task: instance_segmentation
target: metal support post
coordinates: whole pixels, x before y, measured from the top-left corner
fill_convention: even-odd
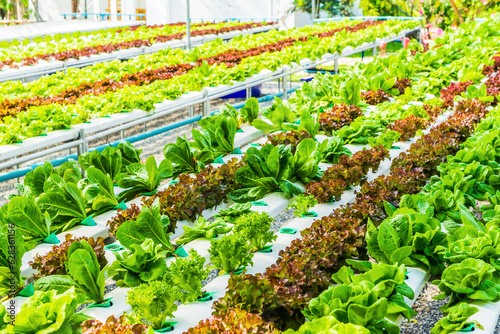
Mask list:
[[[83,141],[82,143],[76,146],[77,150],[77,159],[78,161],[78,157],[87,152],[88,152],[88,144],[85,139],[85,131],[84,129],[80,129],[79,132],[79,139]],[[80,167],[82,175],[86,174],[82,167]]]
[[[203,115],[204,117],[210,115],[211,106],[210,105],[210,100],[208,96],[208,92],[205,92],[205,102],[203,104]]]
[[[312,1],[312,17],[313,23],[314,25],[315,15],[315,2],[317,1],[313,0]]]
[[[246,90],[246,99],[248,99],[252,97],[252,89],[251,87],[247,87]]]
[[[191,119],[194,115],[194,106],[190,106],[189,109],[189,116]],[[192,124],[192,129],[196,128],[195,127],[195,123]]]
[[[406,37],[406,33],[404,33],[402,39],[402,45],[403,49],[406,49],[406,42],[405,44]]]
[[[187,22],[186,20],[187,33],[186,38],[187,36],[187,47],[189,51],[191,48],[191,43],[190,36],[191,38],[191,33],[190,28],[191,30],[190,19],[190,4],[189,0],[185,0],[187,1]]]
[[[374,58],[377,54],[377,46],[373,47],[373,56]]]
[[[287,100],[288,96],[287,98],[288,82],[288,78],[285,74],[285,76],[283,76],[283,99],[286,100]]]
[[[339,65],[338,58],[335,58],[334,63],[334,70],[337,75],[339,72]]]

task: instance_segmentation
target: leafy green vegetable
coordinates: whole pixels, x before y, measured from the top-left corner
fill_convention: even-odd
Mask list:
[[[195,129],[192,130],[193,138],[197,148],[201,150],[205,149],[214,151],[216,155],[230,153],[235,150],[234,141],[239,122],[233,118],[222,115],[218,115],[216,116],[212,116],[201,119],[199,123],[205,133],[203,133]]]
[[[448,246],[442,248],[443,253],[446,260],[451,263],[459,263],[468,258],[480,259],[486,262],[490,262],[494,267],[499,268],[496,261],[500,256],[500,228],[496,226],[492,226],[484,233],[469,225],[465,225],[456,230],[453,234],[448,235]]]
[[[441,177],[433,177],[425,188],[425,191],[441,190],[460,191],[463,193],[466,200],[464,204],[475,207],[475,200],[486,200],[486,193],[495,194],[496,181],[492,178],[500,173],[500,168],[497,166],[487,166],[483,165],[478,162],[473,162],[468,164],[464,163],[446,163],[442,164],[438,167]]]
[[[368,139],[368,143],[372,148],[377,146],[382,145],[387,149],[391,149],[392,145],[399,140],[399,139],[401,135],[400,133],[392,130],[387,130],[383,132],[376,138],[371,137]]]
[[[381,90],[391,95],[395,96],[399,95],[399,90],[395,88],[393,88],[396,82],[396,78],[394,78],[386,79],[386,75],[384,74],[379,74],[374,76],[368,80],[368,88],[371,90],[376,91]]]
[[[344,102],[347,105],[362,106],[361,93],[361,85],[357,79],[352,79],[347,81],[342,84],[340,94],[341,98],[340,102]]]
[[[145,165],[138,163],[132,163],[126,167],[127,173],[119,173],[116,178],[118,186],[126,189],[118,195],[118,201],[128,201],[134,198],[140,193],[149,192],[156,190],[162,181],[173,176],[173,169],[170,161],[166,159],[160,162],[158,167],[154,156],[149,156],[146,160]]]
[[[495,98],[494,96],[489,96],[487,92],[487,88],[485,84],[483,83],[478,87],[472,84],[468,86],[466,92],[465,92],[460,95],[455,96],[455,101],[460,101],[470,99],[478,99],[479,101],[486,102],[492,102],[496,99]]]
[[[194,227],[184,225],[183,228],[185,232],[176,242],[179,246],[187,243],[193,240],[204,237],[208,239],[211,239],[220,235],[225,234],[232,230],[232,226],[226,224],[223,219],[217,219],[212,222],[208,222],[204,217],[200,216],[195,223]]]
[[[418,208],[426,208],[426,214],[435,218],[442,222],[448,230],[448,222],[460,221],[459,205],[465,203],[464,195],[458,190],[454,192],[447,190],[445,191],[441,190],[437,190],[429,193],[423,193],[412,195],[403,195],[400,202],[400,208],[409,208],[415,210],[421,210]]]
[[[22,258],[26,250],[24,240],[19,229],[12,229],[13,233],[9,231],[9,225],[0,225],[0,297],[10,293],[13,287],[16,291],[24,286],[24,280],[21,274]]]
[[[275,147],[268,143],[259,150],[254,147],[249,148],[246,154],[246,158],[247,164],[239,169],[236,174],[237,180],[244,188],[233,191],[229,193],[229,197],[237,203],[252,201],[262,198],[267,193],[281,189],[288,198],[301,193],[299,188],[289,181],[292,176],[293,157],[289,147],[281,146]]]
[[[459,263],[453,264],[449,266],[444,270],[440,280],[436,280],[431,283],[438,285],[441,293],[433,298],[441,301],[450,295],[450,301],[439,309],[445,312],[458,303],[463,301],[468,302],[474,300],[496,302],[500,301],[500,286],[495,268],[481,260],[477,259],[468,258]]]
[[[10,320],[10,314],[8,314],[8,313],[5,306],[2,304],[0,304],[0,331],[2,332],[6,332],[9,319]]]
[[[74,160],[70,159],[57,168],[53,168],[52,164],[48,160],[42,165],[37,167],[32,171],[28,173],[24,179],[22,184],[15,184],[16,188],[22,196],[35,199],[44,193],[44,185],[47,180],[52,174],[56,174],[62,177],[65,182],[71,182],[76,184],[83,178],[78,163]],[[18,195],[9,196],[10,200]]]
[[[175,303],[178,298],[177,290],[173,287],[172,283],[164,281],[154,281],[142,284],[129,290],[127,294],[127,303],[132,307],[132,312],[130,316],[140,323],[144,323],[145,322],[151,324],[154,329],[162,329],[166,319],[173,316],[173,312],[177,309],[177,305]]]
[[[464,302],[458,304],[449,308],[447,311],[448,314],[443,318],[438,321],[431,330],[431,334],[447,334],[462,330],[465,324],[474,324],[476,329],[483,329],[483,327],[479,322],[475,320],[469,321],[469,317],[478,312],[478,308],[470,305]]]
[[[325,316],[305,323],[297,330],[289,329],[282,334],[370,334],[370,331],[364,327],[351,324],[350,323],[346,324],[338,321],[335,317],[331,316]]]
[[[297,118],[295,114],[291,110],[287,103],[278,98],[275,98],[273,105],[269,108],[262,111],[263,116],[269,120],[273,124],[270,124],[260,119],[255,119],[253,122],[253,126],[259,130],[264,131],[265,133],[276,132],[274,131],[284,130],[285,125],[291,125],[293,129],[293,124]]]
[[[318,297],[311,300],[308,306],[303,312],[307,319],[313,320],[328,316],[332,316],[341,322],[365,327],[372,333],[386,333],[395,334],[399,333],[399,327],[385,318],[392,314],[396,315],[400,314],[409,319],[417,313],[405,304],[403,296],[414,298],[414,292],[405,284],[406,269],[404,265],[399,266],[376,263],[370,263],[367,268],[361,266],[357,269],[369,269],[364,273],[359,275],[354,275],[352,269],[344,266],[332,278],[338,284],[321,293]]]
[[[213,152],[206,149],[199,149],[191,146],[185,137],[178,137],[176,143],[167,144],[164,148],[164,157],[174,164],[173,169],[173,175],[176,176],[185,173],[190,173],[199,171],[205,167],[205,164],[211,162],[214,158]]]
[[[322,176],[319,170],[319,163],[321,159],[321,153],[323,148],[323,144],[319,144],[311,138],[306,138],[300,142],[291,161],[292,179],[290,180],[300,179],[303,183],[307,183],[314,179],[318,179]]]
[[[202,280],[206,279],[208,274],[211,270],[210,266],[205,267],[205,258],[201,256],[192,248],[189,252],[189,256],[182,258],[183,257],[178,257],[169,265],[164,279],[168,281],[171,280],[177,288],[179,288],[182,294],[182,301],[187,303],[194,302],[203,295],[202,288]]]
[[[254,120],[258,119],[259,115],[259,104],[257,99],[253,97],[251,98],[246,100],[245,105],[240,111],[242,116],[243,116],[244,120],[250,124],[252,124]]]
[[[275,219],[265,212],[252,212],[252,213],[241,215],[235,222],[235,233],[241,233],[250,243],[254,251],[260,251],[270,242],[276,240],[277,236],[270,230],[272,221]]]
[[[251,247],[244,236],[239,234],[229,234],[231,235],[226,235],[219,239],[213,239],[211,242],[211,247],[209,248],[210,260],[216,268],[225,270],[227,273],[231,273],[249,264],[253,264],[251,252]]]
[[[37,167],[32,171],[27,173],[23,181],[24,189],[22,189],[21,194],[35,198],[41,195],[44,191],[44,183],[53,173],[54,168],[50,162],[46,161],[43,165]],[[28,190],[24,188],[30,189]]]
[[[86,240],[72,242],[68,252],[68,256],[69,260],[66,265],[68,275],[56,275],[46,276],[41,278],[35,282],[35,290],[47,291],[51,290],[55,290],[59,293],[64,292],[74,287],[76,292],[82,296],[81,301],[93,301],[101,304],[104,300],[105,278],[105,274],[107,267],[101,270],[97,257],[92,248]]]
[[[174,249],[169,238],[170,233],[166,234],[165,231],[165,226],[169,226],[169,221],[168,216],[161,216],[160,211],[159,199],[157,197],[150,208],[143,206],[136,220],[129,220],[120,225],[117,231],[116,235],[121,244],[128,249],[133,249],[134,245],[141,245],[146,239],[151,239],[155,246],[160,245],[162,250],[166,251],[169,254],[173,253]]]
[[[151,239],[147,239],[141,244],[133,244],[130,249],[121,253],[115,253],[116,259],[109,268],[108,273],[117,283],[118,286],[125,286],[134,287],[146,282],[154,281],[160,279],[164,274],[166,270],[166,264],[165,260],[167,252],[161,249],[161,245],[155,245]]]
[[[441,231],[441,223],[430,215],[426,207],[420,207],[420,212],[407,208],[401,208],[392,213],[391,217],[383,221],[377,229],[370,220],[368,223],[368,229],[366,237],[367,243],[367,250],[372,257],[380,262],[392,264],[405,264],[409,266],[417,266],[430,271],[432,275],[438,274],[444,270],[443,257],[438,252],[437,246],[447,246],[446,234]]]
[[[339,162],[339,158],[343,155],[352,156],[352,152],[348,148],[344,147],[344,139],[340,137],[332,137],[327,139],[322,143],[321,160],[323,162],[335,164]],[[325,144],[326,141],[326,146]]]
[[[308,195],[300,194],[294,198],[288,206],[287,209],[291,208],[295,209],[294,214],[296,217],[300,217],[303,215],[308,214],[310,209],[317,204],[318,204],[318,202],[313,195]]]
[[[367,119],[361,117],[358,118],[348,126],[345,127],[337,131],[336,135],[344,139],[347,144],[367,144],[370,137],[373,137],[384,130],[384,126],[381,122],[377,120]]]
[[[52,233],[53,229],[51,218],[48,212],[43,213],[33,199],[22,197],[14,197],[8,205],[8,219],[16,226],[16,230],[28,241],[38,242],[42,240]]]
[[[81,333],[80,323],[92,318],[82,313],[76,313],[79,304],[75,288],[71,287],[62,294],[57,294],[57,290],[45,291],[36,291],[35,294],[26,300],[21,307],[19,312],[16,316],[14,326],[10,324],[7,328],[7,333],[65,333],[72,334]]]
[[[118,144],[117,148],[120,150],[122,157],[122,167],[121,172],[126,172],[126,167],[131,164],[134,163],[139,163],[141,162],[140,158],[140,154],[141,154],[143,150],[141,149],[135,149],[131,143],[125,141]]]
[[[85,198],[92,204],[92,210],[96,212],[106,211],[118,205],[119,203],[114,193],[113,181],[109,174],[105,174],[100,170],[92,166],[87,169],[87,177],[90,184],[85,188],[84,193]]]
[[[71,182],[66,182],[61,176],[54,174],[48,178],[44,184],[44,192],[38,199],[37,203],[42,211],[47,211],[58,229],[65,231],[80,222],[87,217],[87,210],[86,212],[87,201],[82,192],[77,185]]]
[[[304,131],[308,133],[311,138],[315,138],[316,134],[317,134],[320,128],[319,117],[313,117],[308,110],[302,112],[300,119],[300,124],[292,124],[284,123],[283,128],[285,130]]]
[[[78,161],[81,167],[86,171],[92,166],[96,168],[105,174],[107,174],[114,180],[115,178],[120,172],[122,168],[122,155],[119,149],[114,147],[108,146],[101,152],[97,151],[97,150],[83,154],[78,157]]]
[[[218,218],[220,218],[227,222],[229,222],[233,223],[237,218],[243,214],[246,214],[252,212],[251,208],[253,204],[249,203],[238,203],[231,205],[229,208],[221,210],[221,211],[213,217]]]

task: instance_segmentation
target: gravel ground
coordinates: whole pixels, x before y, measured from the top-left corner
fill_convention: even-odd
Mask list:
[[[419,313],[412,320],[408,321],[405,319],[401,325],[401,334],[413,334],[430,333],[430,331],[436,322],[443,317],[443,313],[438,309],[447,302],[449,298],[442,300],[435,300],[432,298],[440,293],[437,285],[433,285],[428,282],[425,286],[422,292],[414,304],[413,309]]]

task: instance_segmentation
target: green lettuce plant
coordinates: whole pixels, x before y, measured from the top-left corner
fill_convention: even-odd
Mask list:
[[[107,270],[107,266],[101,270],[97,257],[92,248],[86,240],[72,242],[68,252],[68,261],[66,265],[67,269],[68,275],[57,275],[45,276],[39,279],[35,283],[35,290],[48,291],[53,290],[62,293],[74,287],[76,292],[79,296],[80,302],[89,301],[93,301],[100,304],[104,301],[105,277],[105,273]]]
[[[331,287],[309,302],[308,306],[302,313],[311,321],[327,316],[332,316],[341,322],[365,327],[372,333],[382,333],[399,334],[399,327],[385,318],[390,315],[402,315],[409,319],[417,314],[404,301],[403,296],[413,299],[414,293],[405,282],[406,270],[404,265],[399,266],[376,263],[372,263],[364,267],[359,265],[359,269],[369,269],[360,275],[354,275],[352,269],[344,266],[331,278],[338,284]]]
[[[253,97],[249,99],[248,98],[245,102],[245,106],[240,110],[240,112],[246,123],[253,124],[254,120],[258,119],[259,115],[259,104],[257,99]]]
[[[193,240],[204,237],[210,240],[211,239],[220,235],[225,234],[231,231],[233,227],[227,224],[224,220],[219,218],[214,220],[213,222],[210,222],[201,216],[200,216],[195,223],[193,227],[185,225],[183,226],[184,234],[175,241],[177,245],[182,245],[187,243]]]
[[[134,198],[139,194],[146,192],[151,192],[157,189],[162,181],[172,177],[173,173],[172,163],[166,159],[162,160],[158,166],[154,156],[148,156],[144,165],[140,163],[132,163],[126,167],[127,173],[119,173],[116,178],[118,186],[125,189],[118,196],[118,201],[128,201]]]
[[[132,287],[137,286],[143,283],[158,280],[165,274],[166,268],[166,263],[165,261],[167,252],[162,249],[161,245],[156,244],[150,239],[146,239],[140,244],[134,244],[130,246],[130,250],[127,250],[121,253],[116,253],[116,259],[109,268],[108,273],[117,283],[118,286],[127,286]]]
[[[210,266],[205,266],[206,259],[201,256],[193,249],[191,249],[188,256],[183,258],[178,256],[168,267],[163,280],[172,281],[181,293],[181,300],[187,303],[194,302],[203,295],[202,286],[202,281],[207,278],[208,273],[212,270]]]
[[[458,304],[449,308],[445,317],[439,320],[434,326],[431,330],[431,334],[446,334],[451,333],[462,330],[466,324],[474,324],[476,329],[483,329],[483,327],[478,321],[474,320],[469,320],[469,317],[478,312],[478,308],[474,306],[470,306],[467,302],[462,302]]]
[[[52,225],[52,220],[48,212],[43,213],[33,199],[20,196],[12,199],[3,211],[7,214],[4,218],[7,222],[16,226],[16,231],[22,235],[28,244],[29,248],[49,236],[56,229]],[[9,245],[8,241],[5,246]]]
[[[13,229],[13,235],[10,233],[8,225],[0,225],[0,297],[10,293],[13,287],[17,290],[21,289],[24,285],[24,279],[21,274],[22,259],[26,249],[24,240],[19,229]],[[15,261],[13,264],[11,261],[14,256]]]
[[[293,182],[297,179],[305,183],[307,183],[314,179],[319,179],[322,174],[319,170],[319,163],[321,159],[321,153],[323,149],[323,144],[319,144],[311,138],[306,138],[300,142],[291,160],[292,180]]]
[[[250,264],[253,264],[251,252],[251,247],[244,236],[239,234],[229,234],[231,235],[226,235],[219,239],[214,239],[211,241],[211,245],[208,251],[210,255],[210,260],[216,268],[226,271],[227,273],[231,273]]]
[[[492,226],[484,233],[469,225],[466,225],[461,227],[448,236],[448,243],[447,247],[439,248],[443,253],[444,258],[450,263],[459,263],[468,258],[473,258],[482,260],[491,264],[498,270],[500,267],[497,261],[500,255],[500,228],[496,226]]]
[[[171,282],[163,281],[153,281],[136,286],[127,292],[127,303],[131,306],[132,310],[130,317],[136,320],[137,322],[151,324],[154,329],[162,329],[167,318],[172,317],[174,312],[177,308],[176,302],[179,296]]]
[[[35,199],[44,193],[44,185],[47,180],[52,174],[56,174],[62,177],[65,182],[71,182],[76,184],[83,178],[78,163],[74,160],[70,159],[69,161],[64,162],[61,166],[54,168],[48,160],[42,165],[37,167],[32,171],[27,173],[22,183],[20,184],[15,184],[16,188],[22,196]],[[10,199],[18,195],[14,195],[9,198]]]
[[[220,218],[227,222],[231,222],[232,223],[242,215],[245,214],[252,212],[251,208],[253,204],[249,203],[237,203],[232,205],[226,209],[222,209],[218,214],[214,215],[215,218]]]
[[[61,231],[65,231],[77,224],[87,217],[87,200],[77,185],[77,184],[71,182],[67,182],[60,176],[56,174],[52,174],[44,183],[44,193],[38,198],[37,203],[41,210],[48,212],[53,222],[54,229],[60,229]]]
[[[260,119],[255,119],[253,122],[253,126],[258,129],[266,133],[269,133],[285,129],[286,125],[291,125],[293,130],[294,124],[297,119],[297,115],[293,113],[288,103],[276,97],[271,107],[266,109],[262,110],[262,115],[272,123],[270,124]]]
[[[105,174],[100,170],[93,166],[91,166],[86,170],[88,183],[83,192],[84,196],[91,205],[92,210],[95,212],[101,212],[113,208],[119,204],[119,202],[115,195],[114,191],[113,180],[109,174]]]
[[[0,304],[0,331],[5,332],[7,331],[8,321],[8,320],[12,320],[10,318],[10,314],[8,314],[8,313],[5,306],[2,304]]]
[[[446,268],[443,272],[440,280],[435,280],[432,283],[437,285],[442,292],[433,299],[442,300],[449,296],[450,300],[439,309],[446,313],[451,307],[462,301],[469,302],[474,300],[496,302],[500,301],[500,283],[495,268],[491,265],[479,259],[468,258],[459,263],[452,264]]]
[[[270,230],[271,224],[274,220],[267,212],[253,212],[251,213],[240,216],[235,222],[235,233],[239,233],[243,235],[246,240],[248,240],[251,246],[253,251],[260,251],[270,242],[276,240],[277,236]]]
[[[440,221],[432,217],[432,213],[426,207],[422,206],[420,212],[407,208],[401,208],[391,213],[389,218],[383,221],[377,229],[371,221],[368,222],[368,230],[366,236],[368,253],[375,259],[383,263],[396,264],[405,264],[408,266],[416,266],[430,271],[432,276],[444,271],[443,256],[437,252],[437,246],[447,246],[446,234],[441,231],[441,226]]]
[[[294,214],[296,217],[300,217],[309,213],[310,209],[318,203],[317,199],[312,195],[307,195],[301,194],[297,196],[293,198],[293,199],[290,203],[287,208],[290,209],[292,208],[296,210],[294,210]]]
[[[169,254],[173,253],[174,249],[169,237],[171,233],[165,233],[165,231],[169,225],[169,220],[168,216],[161,216],[160,209],[159,199],[157,197],[149,209],[147,206],[143,206],[136,220],[129,220],[120,225],[117,230],[116,235],[121,244],[128,249],[133,249],[133,245],[139,245],[143,243],[148,239],[152,241],[155,247],[159,245],[161,249]]]
[[[122,154],[120,149],[114,147],[108,146],[101,152],[96,150],[83,154],[78,157],[78,161],[83,170],[88,171],[86,170],[92,166],[99,170],[106,175],[106,174],[110,176],[113,181],[118,174],[119,174],[122,168]]]
[[[76,311],[79,305],[77,294],[74,287],[70,287],[68,290],[60,294],[56,290],[44,291],[36,291],[34,295],[28,298],[22,305],[19,312],[16,316],[14,325],[7,325],[7,333],[70,333],[72,334],[81,333],[80,323],[92,318],[82,313]]]
[[[344,139],[347,144],[367,144],[370,137],[373,137],[384,130],[384,126],[380,121],[371,119],[365,119],[361,117],[358,118],[348,126],[344,127],[335,133],[336,135]]]
[[[332,137],[327,139],[322,143],[321,160],[323,162],[335,164],[339,162],[339,158],[343,155],[352,156],[352,152],[344,146],[344,139],[340,137]],[[325,143],[326,140],[326,145]]]
[[[173,176],[176,176],[180,174],[197,172],[204,168],[206,164],[210,162],[214,159],[214,155],[212,151],[205,148],[199,149],[190,144],[185,137],[178,137],[175,143],[171,143],[166,145],[163,150],[165,158],[173,163]]]
[[[126,172],[126,167],[131,164],[134,163],[139,163],[141,162],[140,158],[140,154],[141,154],[143,150],[141,149],[136,149],[131,143],[124,141],[125,142],[120,142],[117,146],[121,153],[122,159],[122,167],[121,172]]]
[[[269,144],[262,147],[260,150],[254,147],[249,148],[246,154],[246,158],[247,164],[239,169],[236,174],[237,180],[244,188],[230,192],[228,197],[238,203],[242,203],[257,200],[269,193],[281,189],[288,198],[301,193],[299,188],[289,181],[292,177],[293,158],[290,147],[280,146],[275,147]]]
[[[201,150],[213,150],[217,155],[230,153],[235,150],[234,143],[235,137],[238,126],[238,121],[231,117],[227,117],[223,115],[218,115],[216,116],[212,116],[201,119],[199,123],[203,131],[201,131],[194,129],[192,131],[193,138],[195,142],[194,146]]]
[[[350,323],[346,324],[339,321],[333,316],[325,316],[305,323],[297,330],[289,329],[282,333],[285,334],[370,334],[370,330],[362,326],[354,325]]]
[[[285,130],[304,131],[308,133],[311,138],[315,138],[318,133],[320,128],[320,124],[318,120],[318,117],[314,117],[310,114],[309,110],[304,110],[300,117],[300,124],[293,123],[289,123],[283,124],[283,129]]]
[[[387,149],[391,149],[392,145],[399,140],[399,139],[401,135],[400,133],[392,130],[387,130],[382,132],[379,136],[375,137],[371,137],[368,139],[368,143],[372,148],[377,146],[382,145]]]

